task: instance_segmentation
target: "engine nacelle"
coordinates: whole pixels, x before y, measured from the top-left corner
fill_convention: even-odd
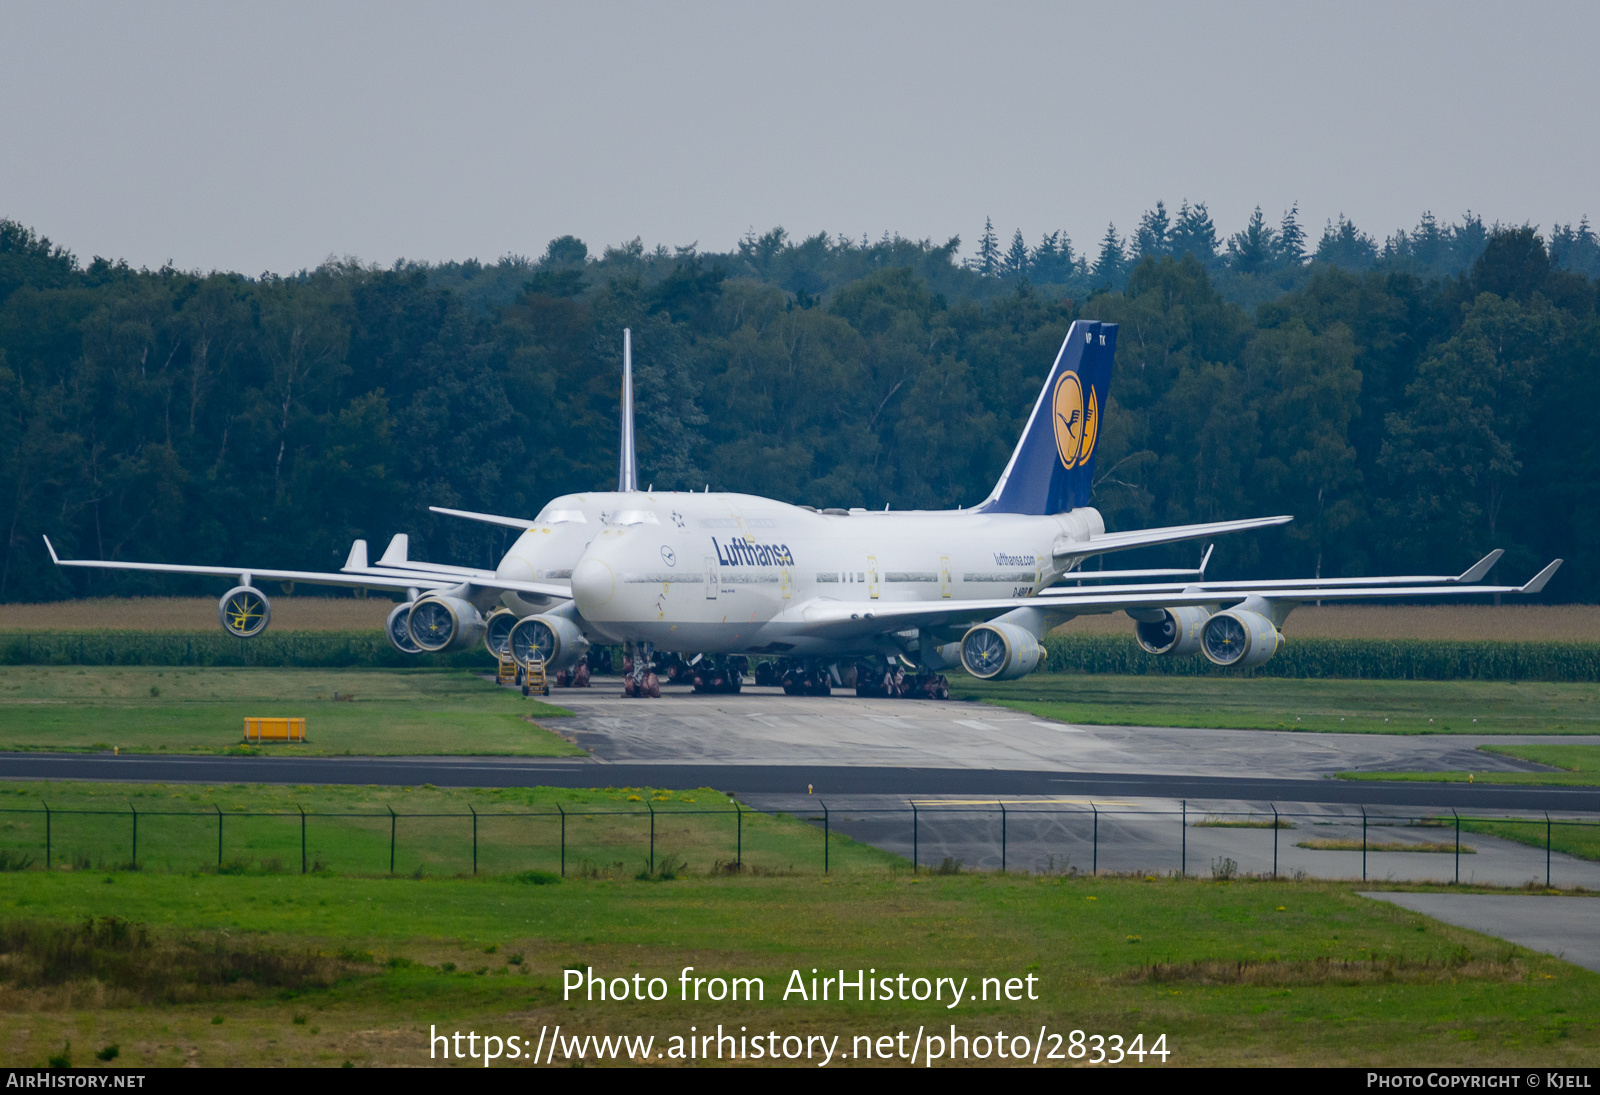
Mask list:
[[[412,639],[422,651],[432,653],[461,649],[473,645],[485,632],[485,621],[475,607],[466,601],[455,597],[430,595],[419,599],[412,606],[407,618],[407,629]]]
[[[270,603],[264,593],[253,587],[244,584],[229,591],[220,600],[218,606],[219,621],[224,630],[235,637],[250,638],[262,633],[269,625],[271,612]]]
[[[490,654],[498,658],[509,651],[509,640],[510,632],[519,619],[517,614],[506,608],[499,608],[490,614],[486,621],[483,641]]]
[[[1141,620],[1136,623],[1136,638],[1141,648],[1154,655],[1173,656],[1193,655],[1201,650],[1201,631],[1209,616],[1209,611],[1201,606],[1157,610],[1161,617],[1156,620]]]
[[[1218,665],[1245,668],[1261,664],[1274,655],[1284,643],[1283,637],[1270,619],[1256,612],[1235,608],[1212,615],[1201,628],[1202,651],[1209,660]]]
[[[536,615],[521,619],[511,629],[507,638],[512,656],[521,665],[526,666],[536,650],[542,658],[547,672],[556,672],[574,665],[586,655],[590,645],[577,625],[564,617],[549,615]]]
[[[984,623],[972,627],[963,638],[960,645],[961,662],[969,674],[984,680],[1008,680],[1022,677],[1034,669],[1042,658],[1042,646],[1030,631],[1012,624]]]
[[[415,602],[403,602],[395,606],[386,619],[385,634],[393,647],[405,654],[416,655],[424,652],[411,636],[408,625],[408,618]]]

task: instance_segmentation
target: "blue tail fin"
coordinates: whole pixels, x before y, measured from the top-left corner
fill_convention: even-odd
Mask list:
[[[974,509],[987,512],[1034,514],[1058,514],[1087,504],[1093,483],[1093,468],[1115,349],[1117,325],[1081,320],[1072,324],[1011,459],[989,497]]]

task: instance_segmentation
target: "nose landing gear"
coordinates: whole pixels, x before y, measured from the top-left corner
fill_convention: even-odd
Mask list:
[[[622,695],[627,698],[661,698],[660,682],[651,663],[651,647],[649,643],[629,644],[628,651],[624,658],[624,681]]]

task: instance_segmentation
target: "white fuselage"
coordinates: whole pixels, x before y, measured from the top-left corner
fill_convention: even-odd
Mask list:
[[[614,496],[626,499],[591,536],[571,575],[575,606],[585,629],[604,642],[647,642],[667,651],[718,653],[781,653],[799,656],[843,656],[892,648],[889,637],[847,640],[816,638],[805,633],[803,606],[820,601],[860,603],[865,615],[874,603],[985,598],[1027,598],[1062,575],[1067,565],[1057,561],[1063,542],[1081,542],[1104,531],[1099,513],[1087,507],[1056,516],[940,511],[822,513],[760,497],[738,494],[661,493]]]

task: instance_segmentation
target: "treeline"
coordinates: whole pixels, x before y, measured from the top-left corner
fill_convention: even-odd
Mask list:
[[[493,565],[506,534],[426,514],[427,504],[531,515],[553,494],[613,485],[622,327],[634,328],[641,479],[657,489],[737,489],[820,506],[956,507],[984,498],[1005,461],[1067,327],[1080,315],[1123,324],[1098,462],[1095,500],[1113,529],[1288,511],[1300,518],[1285,530],[1221,543],[1214,572],[1235,575],[1455,571],[1494,545],[1509,549],[1499,576],[1520,579],[1554,554],[1570,559],[1546,598],[1593,601],[1599,594],[1600,341],[1595,280],[1575,267],[1594,241],[1585,221],[1556,252],[1532,228],[1487,228],[1476,256],[1455,274],[1419,268],[1417,232],[1387,241],[1370,264],[1284,260],[1283,227],[1260,223],[1203,256],[1170,243],[1195,208],[1179,209],[1158,252],[1136,238],[1118,288],[1049,283],[1035,266],[1013,275],[958,262],[958,243],[752,237],[726,256],[624,245],[595,256],[571,236],[553,241],[541,259],[381,268],[336,262],[290,277],[136,270],[101,258],[86,264],[15,222],[0,222],[0,599],[41,600],[92,592],[180,592],[206,583],[54,569],[38,537],[47,532],[65,555],[257,565],[336,568],[353,538],[411,532],[416,557]],[[1223,286],[1288,271],[1295,284],[1246,310]],[[1251,231],[1272,243],[1275,266],[1251,274],[1242,267]],[[1440,225],[1457,263],[1475,228]]]

